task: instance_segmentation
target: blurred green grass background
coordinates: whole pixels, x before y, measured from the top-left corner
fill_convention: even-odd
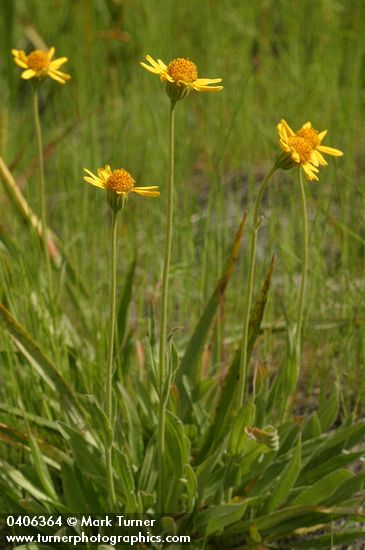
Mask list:
[[[148,304],[159,302],[159,283],[162,270],[166,192],[168,100],[161,82],[138,66],[146,54],[168,61],[176,57],[189,57],[198,65],[200,77],[223,78],[224,92],[210,95],[193,93],[178,105],[176,125],[176,197],[169,329],[178,328],[176,340],[183,347],[223,267],[230,243],[244,210],[251,212],[259,182],[270,167],[278,147],[275,126],[283,116],[295,129],[309,119],[317,129],[329,129],[326,144],[342,149],[346,155],[321,171],[320,185],[308,183],[310,218],[310,282],[308,292],[300,408],[311,409],[318,389],[330,390],[335,379],[341,384],[344,409],[364,412],[365,240],[364,132],[365,2],[355,0],[199,0],[95,0],[2,0],[0,117],[1,155],[12,169],[31,206],[38,212],[36,150],[31,107],[31,86],[19,78],[19,69],[12,63],[10,48],[33,50],[39,39],[70,59],[65,68],[73,77],[63,88],[50,80],[42,88],[42,124],[47,156],[45,164],[50,226],[60,236],[90,296],[80,296],[88,323],[83,328],[65,294],[65,273],[57,278],[61,303],[80,329],[79,335],[62,331],[54,337],[59,349],[71,348],[73,337],[93,349],[88,367],[82,357],[74,357],[91,391],[104,383],[95,366],[104,362],[104,346],[107,324],[109,214],[104,193],[82,182],[83,167],[93,170],[106,163],[129,170],[139,185],[161,185],[161,199],[148,201],[132,196],[120,225],[118,276],[120,293],[132,260],[137,257],[131,320],[135,343],[146,337]],[[255,350],[255,358],[267,360],[272,373],[281,368],[286,346],[285,321],[295,319],[300,268],[301,221],[298,208],[299,190],[294,173],[279,172],[272,181],[262,212],[265,216],[259,237],[257,289],[273,252],[276,256],[276,268],[265,322],[268,327]],[[42,296],[43,260],[35,236],[18,221],[2,188],[0,192],[0,287],[2,300],[44,346],[49,348],[49,323]],[[212,348],[214,371],[219,374],[232,355],[240,336],[243,292],[248,254],[245,237],[240,262],[227,293],[223,317],[217,325]],[[1,341],[4,385],[0,393],[2,403],[15,404],[18,389],[13,379],[18,364],[5,334]],[[39,391],[29,393],[28,410],[39,411]],[[22,371],[24,387],[35,388],[36,379]],[[130,361],[134,369],[137,361],[134,349]],[[70,378],[77,378],[70,361]]]

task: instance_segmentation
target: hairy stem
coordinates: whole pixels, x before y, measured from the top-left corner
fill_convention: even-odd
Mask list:
[[[48,246],[47,216],[46,211],[45,181],[44,172],[43,144],[39,112],[39,103],[38,88],[35,84],[33,94],[33,100],[34,120],[38,151],[39,163],[39,170],[40,174],[39,179],[39,197],[41,213],[41,228],[42,242],[46,263],[46,273],[49,297],[52,299],[53,294],[51,261]]]
[[[159,511],[163,513],[163,502],[165,490],[164,462],[165,450],[165,429],[166,399],[163,390],[166,372],[166,344],[168,293],[169,274],[171,257],[172,234],[173,226],[173,203],[174,181],[174,125],[175,103],[172,99],[170,104],[169,125],[169,154],[168,177],[167,202],[167,213],[164,260],[162,283],[160,330],[159,359],[159,389],[160,393],[158,425],[158,448],[159,474],[158,489]]]
[[[114,344],[115,329],[116,309],[116,249],[117,231],[118,211],[112,209],[111,242],[111,260],[110,283],[110,306],[109,329],[108,356],[106,374],[106,414],[111,427],[113,428],[113,395],[112,390],[113,368]],[[107,485],[109,497],[109,503],[113,511],[115,509],[116,499],[114,484],[112,461],[112,453],[113,441],[111,441],[109,446],[106,447],[106,465]]]
[[[303,229],[302,258],[301,283],[298,314],[295,336],[295,346],[298,359],[299,358],[301,351],[302,332],[304,315],[304,308],[306,295],[308,268],[308,220],[305,183],[303,177],[302,169],[298,169],[301,198],[302,217]]]

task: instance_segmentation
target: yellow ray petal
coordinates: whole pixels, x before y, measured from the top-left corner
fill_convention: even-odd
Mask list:
[[[194,84],[192,88],[199,92],[217,92],[222,90],[223,88],[223,86],[198,86]]]
[[[89,176],[84,176],[84,180],[92,185],[102,189],[105,189],[105,187],[100,181],[100,180],[88,177]]]
[[[143,189],[149,191],[154,191],[159,189],[159,187],[157,186],[144,186],[142,187],[136,187],[133,189]]]
[[[27,63],[19,58],[20,57],[14,57],[14,62],[20,67],[24,69],[27,69],[28,67]]]
[[[84,171],[92,177],[95,178],[97,178],[97,176],[89,170],[86,168],[84,168]]]
[[[103,181],[106,182],[111,174],[112,172],[109,165],[107,165],[103,168],[100,168],[97,170],[99,178]]]
[[[68,58],[66,57],[62,57],[51,61],[50,66],[51,69],[55,69],[55,70],[59,69],[59,67],[68,61]]]
[[[67,80],[58,75],[55,71],[49,70],[48,73],[49,76],[54,80],[60,83],[61,84],[65,84]]]
[[[150,55],[146,55],[146,59],[154,68],[158,69],[159,67],[159,66],[158,62],[153,59]]]
[[[142,187],[135,187],[130,191],[142,196],[151,197],[157,197],[160,195],[159,191],[150,191],[146,190]]]
[[[50,71],[51,71],[61,78],[65,80],[70,80],[71,78],[72,77],[68,74],[61,71],[60,70],[51,68]]]
[[[339,157],[343,156],[344,153],[343,152],[339,150],[334,148],[321,145],[320,145],[316,148],[320,151],[324,153],[332,156]]]
[[[167,66],[161,59],[157,59],[157,62],[160,67],[165,71],[167,70]]]
[[[292,159],[297,163],[300,163],[300,156],[298,152],[294,151],[292,151],[291,154]]]
[[[51,47],[47,54],[50,61],[52,59],[55,53],[55,48],[53,47]]]
[[[289,146],[286,141],[285,141],[281,139],[279,141],[281,147],[284,151],[289,152],[291,151]]]
[[[328,164],[320,152],[316,149],[312,154],[317,160],[319,165],[325,166],[328,165]]]
[[[222,82],[222,79],[220,78],[213,79],[203,78],[198,78],[194,83],[195,85],[204,86],[210,84],[212,84]]]
[[[143,62],[140,62],[140,65],[145,69],[150,72],[154,74],[161,74],[161,69],[159,68],[155,68],[150,66]]]
[[[36,77],[36,73],[35,71],[31,69],[28,69],[21,73],[21,77],[26,80],[34,77],[35,75]]]
[[[302,166],[304,171],[307,177],[310,181],[319,181],[313,170],[313,167],[309,164],[305,164],[303,165]],[[318,170],[317,171],[318,173]]]
[[[22,61],[27,62],[27,57],[24,51],[22,50],[21,50],[17,53],[19,53],[19,57]]]
[[[286,132],[288,136],[294,136],[295,134],[294,132],[288,124],[285,119],[281,119],[280,123],[282,124],[285,129]]]
[[[176,81],[166,72],[162,72],[161,71],[160,76],[161,81],[167,81],[172,83]]]

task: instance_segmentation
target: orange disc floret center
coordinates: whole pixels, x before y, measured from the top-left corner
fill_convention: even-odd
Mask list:
[[[177,58],[170,62],[167,68],[167,72],[174,80],[176,82],[180,81],[188,83],[194,82],[198,77],[196,65],[191,61],[187,59],[183,58]]]
[[[27,63],[28,67],[36,72],[41,72],[45,70],[49,67],[50,61],[47,53],[41,50],[34,50],[27,58]]]
[[[112,172],[108,179],[106,183],[106,188],[111,189],[117,193],[123,193],[127,194],[131,191],[134,186],[135,181],[131,175],[127,171],[123,169],[117,169]]]
[[[303,128],[297,132],[297,136],[301,137],[307,140],[312,144],[313,148],[316,148],[319,144],[319,139],[317,130],[311,127],[307,128]]]
[[[288,138],[288,144],[291,150],[295,152],[299,155],[301,164],[309,162],[314,148],[310,140],[300,136],[296,135]]]

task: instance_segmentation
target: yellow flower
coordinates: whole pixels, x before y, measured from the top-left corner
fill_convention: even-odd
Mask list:
[[[284,169],[288,169],[296,165],[300,165],[303,169],[308,180],[314,181],[318,181],[319,165],[323,166],[328,164],[324,158],[322,153],[338,157],[343,155],[343,151],[322,145],[322,142],[327,133],[327,130],[320,132],[313,128],[310,122],[305,123],[297,132],[293,131],[283,118],[277,126],[279,137],[279,142],[281,149],[284,154],[279,154],[277,158],[277,166]]]
[[[14,62],[25,71],[21,72],[21,77],[26,80],[34,78],[41,80],[48,76],[61,84],[67,83],[65,82],[71,78],[71,75],[66,74],[59,70],[60,66],[64,64],[68,60],[67,56],[52,60],[55,53],[55,48],[52,46],[48,52],[41,50],[34,50],[27,56],[23,50],[12,49],[12,53],[14,57]]]
[[[166,82],[168,95],[175,100],[181,99],[187,95],[191,90],[195,90],[199,92],[217,92],[223,89],[223,86],[211,86],[221,82],[221,78],[214,79],[198,78],[198,73],[196,65],[188,59],[182,58],[177,58],[173,60],[167,65],[159,59],[156,62],[150,55],[146,55],[146,59],[149,63],[140,62],[141,66],[150,72],[159,76],[162,82]]]
[[[109,165],[107,165],[103,168],[97,169],[98,175],[94,174],[86,168],[84,169],[88,176],[84,176],[85,181],[97,187],[111,191],[126,198],[131,192],[148,197],[158,197],[160,194],[158,190],[158,186],[135,187],[135,181],[129,172],[123,169],[117,169],[112,171]]]

